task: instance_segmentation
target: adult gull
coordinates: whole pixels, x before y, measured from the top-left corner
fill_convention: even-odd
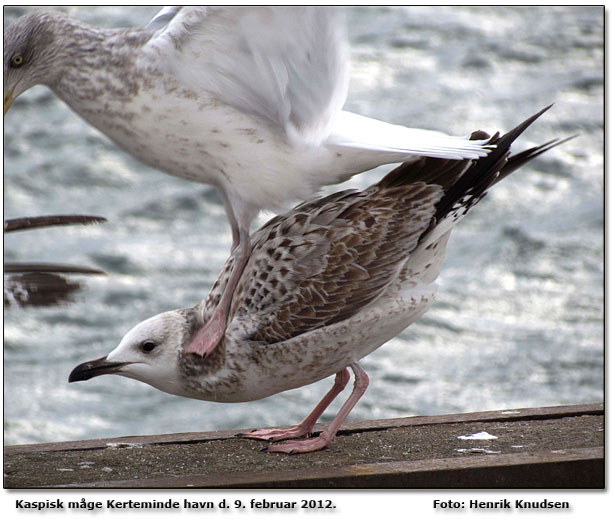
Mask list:
[[[205,328],[185,350],[203,355],[212,352],[224,334],[231,300],[250,252],[249,225],[260,209],[281,210],[288,201],[308,199],[318,187],[339,182],[382,164],[409,161],[422,156],[451,159],[474,159],[488,154],[486,141],[454,137],[431,131],[410,129],[342,111],[348,87],[348,48],[335,9],[327,7],[183,7],[166,7],[144,28],[108,30],[96,28],[56,12],[39,12],[19,18],[4,33],[4,114],[17,97],[34,85],[44,84],[83,118],[145,164],[172,175],[215,186],[220,192],[232,228],[233,248],[239,251],[224,294]]]
[[[143,381],[163,391],[185,397],[220,402],[241,402],[259,399],[336,375],[333,387],[302,423],[290,429],[261,429],[243,436],[276,442],[268,450],[289,453],[317,451],[329,445],[352,408],[367,388],[368,377],[358,362],[422,316],[431,307],[436,291],[436,281],[443,263],[446,245],[452,229],[484,195],[488,188],[531,159],[563,141],[553,141],[509,157],[509,146],[544,110],[500,138],[497,134],[488,141],[497,146],[488,156],[474,160],[422,158],[413,163],[401,165],[376,184],[362,191],[345,191],[301,204],[282,216],[275,217],[252,235],[253,248],[236,288],[223,341],[209,356],[185,355],[185,351],[215,311],[240,253],[231,256],[207,299],[193,308],[170,311],[143,321],[126,334],[116,349],[103,358],[79,364],[69,376],[70,383],[105,374],[115,374]],[[328,428],[317,437],[296,440],[311,433],[317,420],[350,380],[349,368],[355,375],[354,390]],[[475,137],[485,137],[484,132],[476,132]]]

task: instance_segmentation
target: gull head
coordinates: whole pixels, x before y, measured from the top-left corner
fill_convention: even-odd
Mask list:
[[[102,375],[114,374],[138,380],[168,393],[182,395],[181,377],[179,367],[179,360],[184,346],[198,327],[202,325],[202,313],[198,306],[191,309],[170,311],[157,315],[138,324],[127,333],[116,348],[104,357],[83,363],[74,368],[69,377],[69,382],[81,381]]]
[[[68,19],[63,14],[47,12],[37,12],[20,17],[5,30],[3,43],[4,51],[4,112],[5,116],[15,99],[30,88],[39,84],[52,84],[61,72],[62,58],[70,54],[69,46],[59,44],[62,33],[62,27]]]

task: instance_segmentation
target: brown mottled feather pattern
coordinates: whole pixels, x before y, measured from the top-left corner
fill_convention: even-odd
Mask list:
[[[441,188],[418,182],[409,185],[386,187],[376,186],[363,192],[347,191],[301,205],[283,218],[276,218],[255,234],[252,254],[234,296],[230,318],[241,317],[255,326],[247,331],[248,339],[270,343],[280,342],[317,328],[341,321],[353,315],[378,297],[392,280],[430,223],[437,202],[442,195]],[[410,220],[399,218],[402,213],[411,214]]]

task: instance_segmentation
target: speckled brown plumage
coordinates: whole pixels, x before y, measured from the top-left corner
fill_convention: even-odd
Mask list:
[[[378,297],[393,277],[399,265],[416,245],[419,237],[430,224],[436,201],[441,197],[441,188],[417,182],[400,187],[371,189],[364,192],[347,192],[340,195],[302,205],[285,218],[273,221],[258,233],[249,262],[234,297],[230,318],[242,314],[250,314],[258,324],[249,336],[250,340],[272,343],[281,342],[308,331],[344,320]],[[410,222],[401,221],[397,215],[404,211],[410,212],[413,216]]]

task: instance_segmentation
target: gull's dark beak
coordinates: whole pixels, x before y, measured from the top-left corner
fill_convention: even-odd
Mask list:
[[[92,360],[81,364],[75,367],[70,374],[68,379],[69,383],[79,381],[87,380],[97,376],[116,373],[122,367],[129,363],[125,362],[109,362],[106,357],[103,357],[98,359]]]

